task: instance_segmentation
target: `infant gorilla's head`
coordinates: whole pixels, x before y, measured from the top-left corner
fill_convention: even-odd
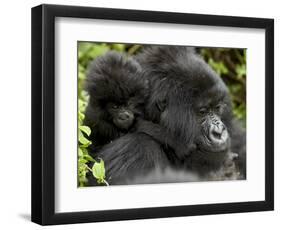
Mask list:
[[[144,83],[142,78],[140,76],[142,73],[140,65],[134,60],[116,52],[108,52],[107,54],[95,59],[95,61],[91,64],[86,84],[88,92],[91,95],[89,105],[96,111],[93,111],[98,119],[114,124],[119,130],[128,130],[134,123],[136,117],[143,116],[145,101],[147,97],[147,88]]]
[[[151,95],[147,107],[148,115],[153,121],[161,124],[176,138],[190,147],[192,146],[204,153],[225,153],[229,147],[230,141],[229,137],[231,116],[231,105],[229,95],[227,88],[221,79],[209,66],[203,59],[196,54],[192,48],[175,46],[161,46],[157,47],[153,46],[146,49],[137,58],[145,70],[151,84]]]

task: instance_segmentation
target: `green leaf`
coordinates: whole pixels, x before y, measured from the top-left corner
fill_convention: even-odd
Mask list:
[[[109,51],[109,47],[107,45],[101,44],[103,45],[98,45],[92,46],[91,50],[89,51],[89,55],[91,58],[95,58],[104,54],[108,51]]]
[[[84,80],[86,77],[84,72],[80,72],[79,70],[78,76],[79,80]]]
[[[85,115],[79,111],[78,112],[78,118],[81,123],[84,119],[85,117]]]
[[[215,62],[211,57],[208,62],[209,64],[219,75],[223,74],[227,74],[228,73],[228,69],[227,68],[224,64],[224,63],[220,61],[221,62]]]
[[[83,158],[79,158],[78,163],[83,164],[80,166],[84,167],[83,163],[84,164],[86,164],[88,161],[87,160]]]
[[[96,162],[90,155],[84,155],[84,157],[87,161]]]
[[[78,155],[79,157],[83,157],[83,155],[84,155],[82,150],[79,146],[78,151]]]
[[[84,101],[80,99],[78,101],[78,108],[80,112],[83,112],[85,109],[87,105],[88,104]]]
[[[87,147],[91,144],[91,140],[90,142],[87,138],[85,138],[83,134],[79,129],[78,133],[79,141],[83,146],[83,147]]]
[[[86,136],[90,136],[91,132],[91,129],[87,126],[79,126],[79,129],[85,133],[86,134],[88,135]]]
[[[246,76],[246,65],[244,64],[240,65],[237,65],[236,68],[236,72],[238,76],[238,78],[243,78],[241,77]]]
[[[87,148],[82,147],[81,149],[83,153],[83,155],[88,155],[88,151]]]
[[[92,173],[93,175],[98,181],[103,182],[105,178],[105,172],[104,161],[102,160],[99,161],[101,162],[95,162],[92,168]]]
[[[112,48],[117,51],[121,51],[121,52],[125,50],[125,45],[123,44],[118,44],[114,43],[116,44],[112,44]]]
[[[83,53],[87,52],[87,50],[89,50],[91,48],[92,44],[88,42],[79,42],[78,44],[79,48],[79,52],[80,51]]]

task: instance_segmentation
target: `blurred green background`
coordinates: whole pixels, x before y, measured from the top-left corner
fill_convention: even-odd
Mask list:
[[[110,50],[127,53],[127,55],[133,55],[138,53],[143,48],[142,45],[105,43],[78,42],[78,107],[79,122],[78,120],[79,132],[78,167],[78,183],[80,187],[85,186],[87,181],[86,175],[91,172],[96,179],[102,184],[107,182],[104,180],[105,176],[103,170],[103,164],[96,164],[96,168],[90,169],[86,164],[91,161],[96,162],[95,160],[91,158],[87,151],[87,147],[92,144],[87,138],[90,132],[90,128],[83,125],[84,112],[87,105],[88,97],[85,91],[83,90],[84,86],[83,86],[87,71],[88,64],[97,57],[104,54]],[[246,49],[224,48],[205,48],[197,48],[197,50],[209,65],[213,68],[226,84],[229,89],[232,100],[233,108],[233,112],[236,118],[241,121],[242,125],[246,127]]]

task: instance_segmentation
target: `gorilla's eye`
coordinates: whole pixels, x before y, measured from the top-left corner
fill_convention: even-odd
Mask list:
[[[118,109],[120,107],[118,105],[114,104],[112,106],[113,109]]]
[[[217,110],[219,110],[223,107],[221,105],[217,105],[215,108]]]
[[[208,109],[205,107],[201,107],[199,110],[199,114],[204,115],[208,112]]]
[[[219,104],[215,106],[215,110],[220,113],[222,113],[223,112],[224,104]]]

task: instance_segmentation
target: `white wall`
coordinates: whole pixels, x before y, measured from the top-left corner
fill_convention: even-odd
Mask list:
[[[0,121],[2,146],[1,153],[2,158],[0,166],[1,185],[0,208],[0,223],[1,229],[19,228],[24,229],[38,229],[39,227],[29,221],[30,215],[30,140],[30,66],[30,8],[43,2],[34,0],[26,1],[1,1],[1,38],[1,80],[0,84],[1,106]],[[279,64],[281,51],[280,42],[280,7],[277,0],[257,1],[234,0],[230,1],[220,0],[200,0],[190,1],[184,0],[162,1],[143,0],[139,1],[125,0],[121,1],[107,0],[88,1],[84,0],[58,0],[56,1],[45,1],[45,3],[121,8],[199,13],[275,18],[275,92],[275,118],[281,117],[281,105],[279,101],[281,92],[280,69]],[[275,124],[275,162],[276,167],[275,174],[275,206],[276,211],[272,212],[249,213],[207,216],[132,221],[91,224],[83,224],[84,229],[109,229],[154,228],[169,229],[173,228],[208,229],[230,229],[246,228],[257,229],[274,228],[280,222],[281,214],[280,210],[281,206],[280,200],[281,180],[279,163],[281,159],[279,153],[281,149],[281,130],[280,119],[276,119]],[[79,229],[82,225],[70,225],[68,229]],[[56,229],[62,229],[66,226],[57,226]]]

